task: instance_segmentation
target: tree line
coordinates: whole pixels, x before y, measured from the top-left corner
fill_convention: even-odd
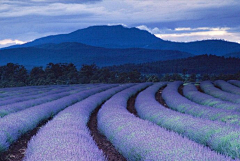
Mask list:
[[[31,71],[27,71],[23,65],[8,63],[9,64],[0,67],[0,87],[11,87],[26,86],[49,85],[60,85],[77,84],[100,83],[133,83],[148,82],[169,81],[173,81],[178,80],[186,82],[193,82],[207,80],[212,80],[212,81],[220,79],[223,80],[232,80],[230,79],[240,80],[240,71],[233,74],[225,74],[207,73],[203,74],[195,73],[189,73],[189,69],[184,69],[180,72],[171,73],[167,73],[161,74],[162,73],[143,72],[139,72],[137,68],[133,67],[126,70],[123,70],[126,68],[122,68],[118,70],[111,70],[111,68],[107,67],[100,68],[94,64],[88,65],[84,63],[78,71],[74,64],[70,63],[49,63],[45,68],[41,67],[34,67]]]
[[[192,73],[204,75],[205,74],[211,75],[214,74],[220,75],[218,74],[234,74],[240,71],[240,60],[239,58],[229,57],[228,58],[221,56],[210,55],[204,54],[206,55],[201,55],[187,58],[171,60],[163,61],[159,61],[146,63],[138,64],[128,64],[116,66],[111,66],[107,68],[113,71],[127,72],[130,69],[137,69],[139,72],[144,73],[153,73],[161,75],[163,74],[172,73],[183,73],[184,69],[187,74],[192,74]]]
[[[70,63],[69,64],[65,63],[55,63],[57,64],[51,63],[47,64],[46,68],[40,67],[34,67],[31,71],[27,71],[25,67],[21,65],[11,63],[7,63],[9,64],[0,67],[0,87],[8,87],[25,86],[48,85],[79,84],[79,83],[83,84],[92,83],[122,83],[141,82],[145,81],[140,72],[134,70],[127,72],[123,72],[111,71],[105,68],[100,68],[94,64],[88,65],[83,65],[78,71],[74,64]]]

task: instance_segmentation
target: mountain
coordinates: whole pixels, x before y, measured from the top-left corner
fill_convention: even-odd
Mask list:
[[[223,56],[227,57],[233,57],[240,58],[240,52],[234,52],[232,53],[230,53]]]
[[[177,50],[186,52],[191,53],[195,55],[211,54],[213,55],[222,56],[228,53],[237,52],[239,52],[240,50],[240,44],[234,42],[230,42],[222,40],[204,40],[202,41],[198,41],[185,43],[173,42],[168,41],[164,41],[160,44],[161,43],[155,44],[153,44],[148,47],[149,48],[153,49],[153,48],[157,49],[166,50],[172,49],[170,50]]]
[[[145,63],[137,64],[126,64],[117,66],[113,66],[105,67],[113,71],[125,72],[129,72],[131,70],[136,69],[140,72],[146,74],[155,74],[159,75],[169,73],[183,73],[184,70],[187,74],[193,74],[191,73],[200,74],[232,74],[239,73],[240,65],[240,59],[238,58],[226,58],[221,56],[209,55],[199,55],[197,56],[172,60],[158,61]]]
[[[58,44],[50,43],[38,45],[30,47],[13,48],[0,50],[0,65],[4,65],[9,62],[16,63],[23,65],[28,69],[30,69],[35,66],[46,66],[49,62],[56,63],[71,63],[75,64],[79,69],[82,64],[89,64],[96,63],[99,67],[104,66],[119,65],[127,63],[141,63],[154,61],[161,60],[165,60],[190,57],[194,55],[185,52],[165,50],[157,50],[137,48],[117,49],[119,48],[112,49],[108,48],[96,47],[74,42],[67,42]]]
[[[64,34],[49,36],[34,40],[34,41],[19,46],[19,45],[16,47],[28,47],[49,43],[55,43],[72,42],[76,42],[94,46],[109,48],[146,48],[149,43],[149,45],[151,44],[161,42],[162,40],[158,38],[146,31],[140,30],[136,28],[126,28],[120,25],[116,25],[118,26],[94,26],[83,29],[78,30],[68,34]]]
[[[94,26],[83,29],[78,30],[68,34],[53,35],[37,39],[31,42],[22,45],[12,46],[8,48],[33,47],[39,45],[51,43],[57,44],[67,42],[76,42],[98,47],[109,48],[139,48],[161,50],[177,50],[190,53],[195,55],[210,54],[222,56],[228,53],[240,52],[240,44],[232,42],[229,42],[221,40],[207,40],[184,43],[177,42],[165,41],[148,32],[144,30],[141,30],[137,28],[127,28],[120,25],[115,26]]]

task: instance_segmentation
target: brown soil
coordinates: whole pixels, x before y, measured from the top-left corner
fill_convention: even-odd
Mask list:
[[[196,87],[198,91],[203,92],[201,88],[200,89],[200,85],[195,85],[195,87]]]
[[[138,93],[134,95],[128,99],[127,104],[127,110],[131,113],[138,117],[137,112],[135,108],[135,104],[136,98],[139,93]]]
[[[131,113],[135,115],[137,117],[139,117],[136,110],[135,106],[135,102],[137,97],[139,93],[143,91],[147,88],[149,87],[147,87],[138,92],[134,95],[129,98],[127,102],[127,110]]]
[[[206,93],[201,89],[200,85],[195,85],[195,86],[199,92],[204,93]]]
[[[155,95],[155,99],[162,105],[167,108],[169,108],[162,97],[162,92],[166,86],[165,86],[161,88],[160,88]]]
[[[185,86],[182,85],[181,86],[180,85],[178,89],[179,95],[180,93],[183,97],[184,96],[183,93],[183,87]]]
[[[88,127],[90,130],[92,136],[99,149],[101,149],[108,160],[109,161],[126,161],[126,160],[115,148],[110,141],[106,140],[108,139],[98,131],[97,122],[97,116],[98,112],[101,107],[101,104],[100,106],[96,108],[93,112],[90,117],[90,119],[88,123]]]
[[[10,146],[8,150],[0,154],[0,161],[21,161],[23,158],[25,154],[26,148],[27,150],[27,145],[30,140],[32,137],[32,136],[36,135],[36,134],[40,128],[46,124],[50,119],[48,120],[46,120],[39,124],[37,127],[32,130],[28,132],[22,136],[14,143]]]
[[[112,144],[112,143],[108,141],[106,137],[99,132],[97,126],[97,116],[98,112],[102,105],[99,105],[93,112],[87,125],[90,130],[91,134],[99,149],[101,149],[108,160],[109,161],[126,161],[126,160],[115,148]],[[25,151],[27,148],[27,144],[32,137],[32,136],[36,135],[36,134],[40,128],[46,124],[50,119],[41,123],[34,129],[25,134],[14,143],[10,146],[8,150],[4,152],[0,155],[0,161],[20,161],[24,158]],[[131,97],[130,97],[127,103],[127,107],[128,111],[136,116],[138,116],[135,107],[135,102],[136,98],[139,93],[138,93]],[[164,88],[163,86],[156,94],[156,100],[166,107],[168,108],[164,100],[162,99],[161,94]]]

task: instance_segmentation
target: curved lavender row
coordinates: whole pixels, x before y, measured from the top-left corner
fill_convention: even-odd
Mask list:
[[[14,113],[5,117],[1,119],[0,120],[0,152],[6,150],[9,146],[9,145],[15,141],[22,135],[28,131],[31,130],[37,126],[42,121],[47,119],[56,114],[60,111],[73,104],[91,95],[96,93],[110,88],[115,86],[117,85],[104,85],[104,86],[84,91],[64,97],[60,99],[50,102],[29,108],[16,113]]]
[[[14,87],[0,88],[0,92],[7,92],[12,91],[10,92],[15,92],[28,89],[34,87],[39,87],[37,88],[41,87],[45,87],[43,86],[23,86],[21,87]]]
[[[82,85],[50,85],[52,86],[40,87],[42,88],[38,87],[40,88],[36,87],[33,87],[31,86],[25,89],[21,92],[19,92],[19,93],[4,97],[0,98],[0,105],[4,105],[3,104],[2,102],[7,101],[12,101],[10,100],[14,101],[14,99],[20,99],[18,98],[28,96],[32,96],[34,97],[35,95],[44,94],[45,92],[49,92],[51,91],[53,92],[60,89],[72,89],[81,87],[85,87]]]
[[[62,86],[58,85],[54,86],[51,86],[39,88],[35,87],[31,87],[30,85],[30,87],[23,90],[20,91],[22,92],[18,92],[14,94],[13,94],[12,90],[11,93],[12,95],[7,96],[0,98],[0,104],[3,100],[4,101],[11,99],[16,99],[16,98],[34,95],[41,94],[45,92],[53,91],[55,90],[67,88],[67,87]],[[70,89],[70,86],[69,87]]]
[[[52,161],[61,160],[68,161],[76,161],[83,160],[85,161],[106,160],[101,150],[99,150],[92,137],[87,126],[88,121],[91,114],[94,109],[114,94],[133,85],[134,84],[129,84],[117,87],[108,90],[91,96],[65,109],[55,116],[53,120],[47,123],[31,140],[28,144],[28,148],[25,155],[24,161],[37,161],[41,160]],[[51,152],[47,151],[51,148]]]
[[[132,87],[121,92],[115,95],[103,105],[98,114],[98,125],[99,129],[112,143],[127,160],[186,160],[225,160],[231,160],[231,159],[212,151],[208,148],[204,147],[173,132],[170,132],[146,120],[140,119],[128,112],[126,108],[127,100],[138,91],[140,90],[140,88]],[[164,83],[160,85],[164,85]]]
[[[184,86],[183,91],[184,96],[190,100],[197,103],[202,105],[209,106],[222,109],[231,110],[236,110],[236,111],[240,110],[240,106],[239,104],[235,104],[230,102],[227,102],[209,95],[198,91],[196,87],[192,84],[188,84]]]
[[[49,89],[53,89],[53,90],[55,89],[69,87],[73,88],[75,87],[77,88],[82,86],[84,85],[78,84],[76,85],[56,85],[40,86],[33,86],[19,87],[3,88],[0,88],[0,91],[3,89],[5,90],[5,93],[2,93],[0,92],[0,98],[1,102],[3,100],[9,99],[13,97],[18,97],[24,95],[28,95],[33,92],[35,91],[37,94],[39,90],[40,94],[42,90],[43,91],[47,91]]]
[[[10,101],[14,102],[21,101],[20,98],[21,97],[33,96],[33,98],[35,94],[36,95],[42,94],[46,92],[48,92],[52,90],[53,90],[53,88],[51,89],[52,88],[46,89],[39,90],[31,89],[26,92],[20,93],[16,95],[9,96],[0,98],[0,106],[7,104],[9,100],[9,103],[11,103]]]
[[[188,114],[193,116],[207,119],[226,123],[239,126],[240,124],[240,113],[234,110],[229,110],[213,108],[212,107],[200,105],[196,103],[191,101],[184,97],[179,93],[178,94],[178,89],[182,82],[178,81],[168,84],[168,85],[163,91],[162,96],[166,103],[170,108],[180,112]]]
[[[49,87],[46,91],[41,90],[35,91],[34,90],[26,95],[22,94],[21,95],[21,96],[18,95],[13,97],[9,97],[5,98],[8,100],[4,100],[0,101],[0,108],[1,110],[1,106],[6,105],[12,104],[14,103],[26,101],[32,99],[34,99],[45,96],[52,94],[54,94],[66,91],[74,90],[75,88],[79,89],[80,88],[87,88],[82,85],[80,86],[73,85],[75,86],[67,86],[63,87],[58,85],[56,86]],[[89,86],[88,88],[90,88]]]
[[[0,101],[3,101],[11,98],[15,98],[23,95],[27,95],[26,96],[34,92],[37,93],[43,91],[48,91],[49,88],[52,88],[50,87],[48,88],[43,88],[41,89],[37,88],[39,89],[35,88],[27,88],[23,90],[15,91],[10,90],[3,93],[0,93]]]
[[[226,125],[226,124],[220,122],[212,121],[194,117],[190,115],[180,113],[167,108],[158,103],[155,98],[155,94],[160,87],[162,87],[162,84],[157,84],[150,87],[145,90],[138,95],[135,106],[138,113],[141,118],[151,121],[162,127],[178,133],[185,137],[186,137],[200,144],[207,145],[212,149],[223,154],[228,155],[232,157],[239,157],[239,151],[238,147],[240,146],[240,142],[239,138],[240,132],[240,128]],[[209,152],[203,152],[209,154],[213,152],[209,150]],[[201,160],[217,160],[219,159],[207,159]],[[195,150],[201,152],[203,150]],[[175,141],[178,142],[177,138]],[[188,160],[193,160],[192,158]]]
[[[201,88],[205,93],[217,98],[219,98],[223,100],[228,101],[235,103],[240,103],[240,96],[235,94],[232,94],[228,92],[225,92],[215,87],[214,86],[210,81],[204,81],[200,83],[200,86]]]
[[[221,80],[217,80],[214,82],[214,86],[215,84],[218,88],[219,87],[224,91],[239,95],[240,95],[240,88],[233,85],[225,81]]]
[[[228,80],[230,81],[226,81],[238,87],[240,87],[240,81],[238,80]]]
[[[61,92],[65,92],[71,90],[71,88],[51,88],[53,89],[49,89],[45,91],[40,90],[42,91],[41,92],[39,91],[33,91],[28,93],[27,95],[21,94],[21,96],[17,96],[9,98],[6,100],[4,100],[0,101],[0,108],[1,110],[1,106],[21,102],[33,99],[35,99],[45,96],[52,94],[60,93]]]
[[[51,101],[61,98],[65,96],[67,96],[71,94],[79,92],[85,88],[80,88],[79,89],[70,91],[65,91],[64,93],[61,89],[54,92],[56,94],[47,95],[43,95],[45,96],[35,99],[31,99],[26,101],[20,102],[15,103],[3,106],[0,106],[0,119],[5,116],[10,114],[16,112],[29,108],[35,106]]]
[[[51,87],[52,86],[38,86],[40,87],[36,86],[26,86],[22,87],[16,87],[4,88],[0,88],[0,99],[4,98],[3,99],[5,98],[3,97],[18,95],[24,93],[28,93],[29,88],[30,89],[39,90]]]

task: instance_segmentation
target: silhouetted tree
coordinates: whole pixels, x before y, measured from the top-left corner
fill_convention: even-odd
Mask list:
[[[46,84],[45,79],[46,81],[46,75],[44,69],[43,71],[43,67],[34,67],[30,72],[29,81],[29,85],[44,85]]]
[[[7,86],[11,87],[18,86],[24,86],[28,84],[28,76],[27,71],[25,67],[21,65],[10,63],[9,63],[6,65],[1,67],[1,86],[3,87],[7,87]]]
[[[193,73],[189,76],[188,81],[191,82],[196,82],[197,76],[196,78],[196,74]]]
[[[87,65],[84,64],[84,66],[83,64],[79,72],[79,82],[84,84],[89,83],[90,83],[92,76],[98,71],[98,67],[95,65],[97,64]]]

